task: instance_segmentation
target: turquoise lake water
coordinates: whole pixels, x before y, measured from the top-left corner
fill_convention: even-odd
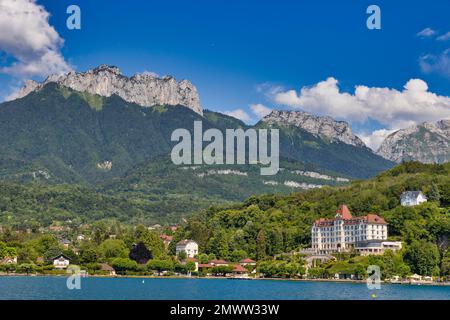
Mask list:
[[[58,300],[87,299],[128,299],[151,300],[163,299],[186,300],[229,300],[233,299],[268,300],[311,300],[336,299],[359,300],[372,299],[373,294],[377,295],[376,299],[429,300],[450,300],[450,286],[436,286],[382,285],[380,290],[368,290],[366,284],[322,282],[315,282],[256,280],[199,279],[150,279],[128,278],[81,278],[81,289],[68,290],[65,277],[0,277],[0,299],[47,299]]]

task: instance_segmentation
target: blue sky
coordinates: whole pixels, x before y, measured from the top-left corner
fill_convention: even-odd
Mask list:
[[[372,94],[373,88],[389,88],[384,97],[388,99],[395,97],[396,89],[400,94],[410,79],[420,79],[428,85],[428,92],[438,95],[440,109],[425,121],[446,117],[450,93],[449,40],[445,40],[445,34],[450,31],[450,2],[446,0],[424,1],[366,1],[362,0],[322,1],[223,1],[179,0],[164,1],[44,0],[36,2],[50,14],[49,23],[64,42],[58,49],[65,61],[78,72],[103,64],[116,65],[127,75],[149,70],[160,75],[172,74],[177,80],[188,79],[197,86],[203,107],[218,111],[234,112],[240,109],[249,117],[246,121],[253,122],[259,119],[249,106],[260,103],[267,108],[297,109],[319,114],[329,113],[334,117],[349,121],[357,132],[369,135],[375,130],[384,129],[391,130],[422,120],[413,110],[422,107],[415,104],[406,117],[401,110],[394,115],[386,117],[368,112],[369,116],[361,117],[353,110],[340,113],[339,104],[353,104],[364,113],[371,107],[354,96],[356,86],[366,86]],[[13,75],[5,71],[0,77],[0,94],[4,97],[14,90],[27,75]],[[68,30],[66,26],[66,8],[71,4],[77,4],[81,9],[81,30]],[[366,26],[366,7],[376,3],[381,9],[381,30],[369,30]],[[335,106],[326,108],[314,106],[330,103],[322,98],[320,90],[310,90],[304,98],[299,90],[307,85],[309,89],[322,82],[331,94],[329,99],[344,99]],[[18,58],[3,48],[0,36],[0,66],[7,67]],[[426,28],[433,30],[424,37],[417,34]],[[295,97],[291,91],[290,99],[278,93],[284,93],[295,89]],[[335,98],[332,92],[337,85],[340,94]],[[424,91],[421,83],[409,86]],[[408,98],[406,103],[417,103]],[[339,82],[327,81],[331,77]]]

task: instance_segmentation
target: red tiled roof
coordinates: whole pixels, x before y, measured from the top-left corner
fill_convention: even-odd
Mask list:
[[[228,262],[224,260],[213,260],[209,261],[209,264],[228,264]]]
[[[240,259],[240,263],[254,263],[257,262],[249,258],[246,258],[241,260]]]
[[[240,265],[238,264],[236,265],[235,265],[232,271],[233,272],[241,273],[242,272],[248,272],[248,270]]]
[[[161,240],[166,241],[172,241],[173,237],[174,236],[170,236],[165,234],[161,234],[160,237]]]
[[[212,268],[213,266],[214,265],[208,264],[198,264],[198,268]]]
[[[381,217],[375,214],[369,214],[365,217],[367,217],[367,221],[370,223],[373,223],[386,224],[386,221]]]
[[[344,220],[344,224],[347,225],[357,224],[363,221],[374,224],[386,224],[386,221],[381,217],[375,214],[369,214],[365,216],[359,216],[353,217],[350,212],[347,206],[344,204],[339,207],[336,214],[340,214]],[[329,219],[321,218],[316,220],[314,224],[321,227],[332,226],[335,220],[336,219]]]
[[[351,219],[352,217],[352,216],[349,209],[348,209],[347,205],[343,204],[342,203],[336,213],[341,215],[343,219]]]
[[[186,261],[198,262],[198,259],[194,258],[187,258]]]

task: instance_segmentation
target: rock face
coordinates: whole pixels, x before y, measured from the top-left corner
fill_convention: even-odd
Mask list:
[[[421,124],[394,132],[385,139],[378,150],[377,153],[385,158],[396,162],[409,161],[419,161],[425,163],[442,163],[450,161],[450,120],[442,120],[435,123],[430,123],[426,122]]]
[[[117,67],[102,65],[98,67],[81,73],[71,72],[66,74],[49,76],[42,84],[31,80],[27,81],[25,85],[18,94],[18,99],[32,92],[39,89],[48,83],[54,82],[77,91],[86,92],[107,97],[116,94],[126,101],[135,103],[145,107],[150,107],[156,105],[181,105],[191,109],[197,113],[202,115],[202,110],[198,93],[196,87],[186,80],[183,80],[178,83],[173,77],[169,76],[161,78],[148,73],[138,74],[131,77],[124,76]]]
[[[275,110],[263,118],[262,121],[271,124],[293,125],[324,139],[334,141],[339,141],[348,144],[360,147],[365,147],[364,143],[360,138],[353,134],[351,129],[347,122],[341,121],[337,121],[328,116],[322,117],[299,111],[283,111]]]

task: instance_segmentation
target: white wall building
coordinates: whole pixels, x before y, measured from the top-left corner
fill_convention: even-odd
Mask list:
[[[59,269],[64,269],[68,267],[70,263],[70,261],[68,257],[62,254],[61,254],[53,258],[53,262],[54,268]]]
[[[402,193],[400,197],[401,205],[404,206],[415,206],[428,201],[425,195],[420,191],[407,191]]]
[[[180,252],[185,252],[188,258],[192,258],[196,255],[198,255],[198,245],[195,241],[186,239],[177,243],[176,248],[176,255],[178,256]]]
[[[334,219],[322,219],[316,220],[312,227],[312,249],[316,252],[322,254],[327,254],[335,252],[344,252],[354,249],[357,251],[362,247],[366,251],[368,241],[380,243],[387,239],[387,224],[384,219],[375,214],[369,214],[365,216],[353,217],[346,205],[341,205],[336,214]]]

